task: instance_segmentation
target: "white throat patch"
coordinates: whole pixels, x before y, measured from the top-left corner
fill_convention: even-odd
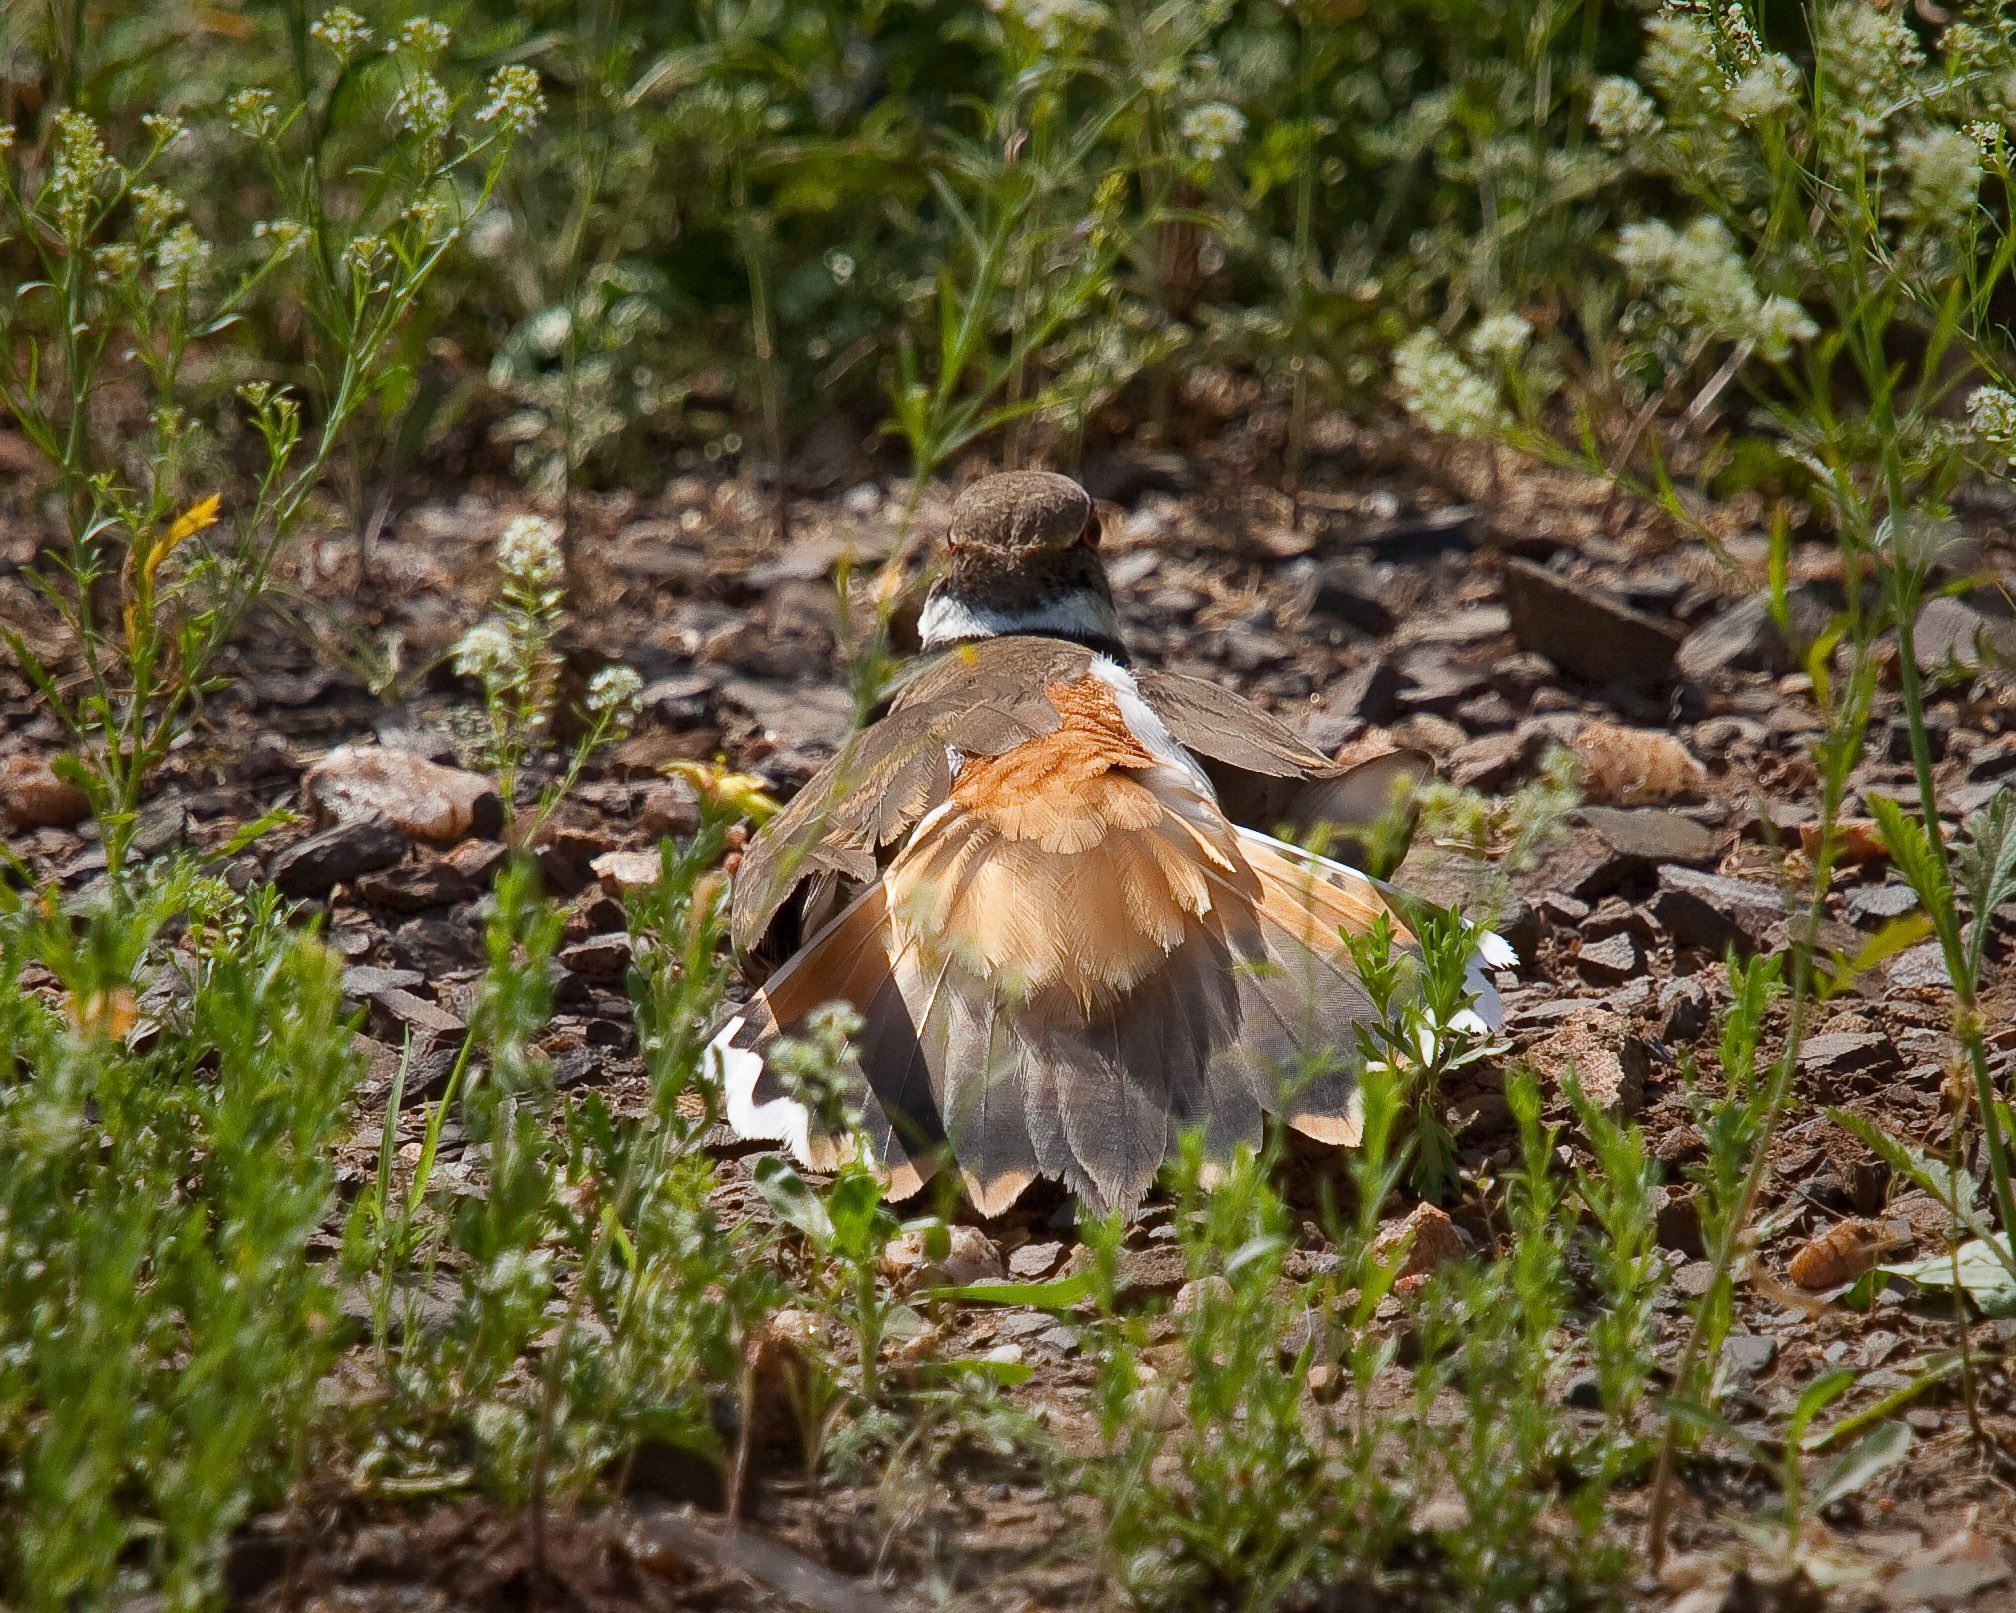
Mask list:
[[[1091,593],[1076,591],[1057,595],[1028,610],[1010,612],[976,608],[948,594],[937,594],[928,599],[919,618],[919,632],[925,650],[940,648],[962,640],[1025,633],[1120,639],[1120,626],[1114,609]]]

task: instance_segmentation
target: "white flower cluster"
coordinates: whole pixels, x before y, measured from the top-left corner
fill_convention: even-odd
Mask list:
[[[620,664],[603,668],[591,678],[586,693],[585,704],[590,716],[599,719],[607,716],[615,728],[627,730],[635,717],[643,684],[642,676],[633,668]]]
[[[1702,216],[1680,233],[1658,220],[1628,225],[1621,233],[1615,257],[1633,277],[1656,288],[1662,302],[1683,326],[1723,340],[1752,343],[1767,359],[1783,360],[1793,343],[1811,338],[1819,328],[1796,302],[1781,296],[1761,298],[1727,228],[1713,216]]]
[[[122,241],[99,246],[92,255],[97,278],[102,284],[119,284],[130,280],[138,274],[141,264],[140,250],[133,243]]]
[[[158,150],[165,150],[180,142],[188,133],[187,126],[181,119],[167,115],[150,113],[142,116],[141,123],[155,143]]]
[[[1653,100],[1639,84],[1630,78],[1608,77],[1598,83],[1592,96],[1589,120],[1602,140],[1615,147],[1626,147],[1663,130],[1663,120]]]
[[[546,112],[546,106],[537,72],[522,64],[509,64],[496,70],[486,88],[486,102],[477,115],[478,120],[486,123],[495,122],[506,135],[515,137],[534,126]]]
[[[51,176],[51,185],[61,205],[72,210],[86,203],[95,193],[99,185],[116,170],[117,165],[107,152],[95,123],[85,114],[67,109],[56,114],[55,154]]]
[[[517,657],[512,636],[502,622],[492,619],[477,623],[464,633],[453,649],[452,663],[458,675],[475,678],[487,688],[497,689],[506,686],[515,672]]]
[[[234,129],[246,138],[257,141],[268,138],[278,130],[279,116],[273,95],[267,90],[254,88],[238,91],[227,103],[227,116]]]
[[[1424,328],[1401,344],[1393,354],[1394,383],[1405,408],[1433,430],[1464,438],[1489,438],[1511,423],[1495,387],[1468,367],[1432,329]]]
[[[1006,9],[1039,38],[1045,49],[1056,50],[1062,47],[1074,33],[1089,34],[1104,26],[1109,19],[1107,8],[1094,0],[1006,0],[1005,5],[997,5],[997,9]]]
[[[289,257],[304,244],[310,233],[308,226],[297,220],[284,218],[272,221],[260,220],[254,224],[252,233],[255,239],[265,239],[272,241],[275,257]]]
[[[1911,216],[1935,226],[1948,225],[1974,210],[1982,182],[1981,154],[1974,138],[1960,130],[1936,127],[1921,135],[1907,135],[1897,142],[1897,155],[1908,181],[1907,206]]]
[[[540,515],[518,516],[508,523],[498,543],[497,564],[506,577],[536,590],[543,590],[558,582],[564,569],[560,527],[554,522]]]
[[[1532,324],[1515,313],[1505,312],[1484,318],[1468,335],[1465,341],[1465,348],[1472,358],[1482,362],[1512,363],[1524,350],[1532,335]]]
[[[155,276],[157,283],[163,286],[185,286],[199,274],[211,253],[210,245],[200,237],[191,224],[183,223],[168,232],[155,249]]]
[[[2016,466],[2016,396],[2004,388],[1984,386],[1975,390],[1969,397],[1967,405],[1968,425],[1974,435]]]
[[[340,255],[340,261],[356,278],[369,280],[390,256],[390,251],[383,239],[374,235],[356,236],[346,244]]]
[[[1180,132],[1193,161],[1206,165],[1218,162],[1227,150],[1243,139],[1247,120],[1236,108],[1221,102],[1209,102],[1190,109],[1181,120]]]
[[[403,50],[425,60],[431,60],[445,50],[450,41],[450,30],[438,20],[428,17],[417,17],[408,20],[400,26],[387,49]]]
[[[309,28],[311,35],[319,40],[341,61],[347,61],[371,45],[372,34],[364,19],[347,7],[338,6],[329,10]]]
[[[186,210],[186,206],[180,197],[163,187],[148,185],[136,188],[130,193],[136,220],[143,235],[150,238],[165,230],[172,221]]]
[[[1876,132],[1891,114],[1917,99],[1909,78],[1914,69],[1923,65],[1925,57],[1908,25],[1899,17],[1860,0],[1835,0],[1820,12],[1814,34],[1819,68],[1835,86],[1848,133],[1863,138]]]
[[[1740,77],[1728,94],[1726,108],[1731,118],[1747,126],[1768,121],[1791,110],[1803,88],[1798,69],[1788,58],[1774,53],[1763,56]]]
[[[425,140],[438,139],[446,130],[452,117],[453,105],[449,92],[431,72],[420,72],[402,88],[392,103],[391,116],[399,126]]]

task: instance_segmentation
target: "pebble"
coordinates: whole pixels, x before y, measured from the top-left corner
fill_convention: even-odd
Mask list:
[[[378,813],[414,838],[447,844],[471,835],[495,837],[502,826],[502,804],[491,782],[482,776],[439,764],[415,753],[383,746],[345,745],[338,747],[305,774],[301,788],[318,823],[347,823]]]
[[[16,829],[73,828],[90,814],[89,800],[81,789],[57,777],[46,761],[38,757],[18,753],[0,760],[0,816]]]

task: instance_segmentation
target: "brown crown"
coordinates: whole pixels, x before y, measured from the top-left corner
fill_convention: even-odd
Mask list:
[[[954,550],[968,544],[1003,550],[1039,548],[1067,549],[1085,535],[1094,510],[1089,495],[1070,477],[1044,471],[1015,471],[985,476],[962,492],[953,509],[948,538]]]

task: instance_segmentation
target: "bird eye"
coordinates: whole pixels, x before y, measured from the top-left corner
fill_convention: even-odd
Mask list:
[[[1079,541],[1082,546],[1096,550],[1099,546],[1102,535],[1101,525],[1096,514],[1089,516]]]

